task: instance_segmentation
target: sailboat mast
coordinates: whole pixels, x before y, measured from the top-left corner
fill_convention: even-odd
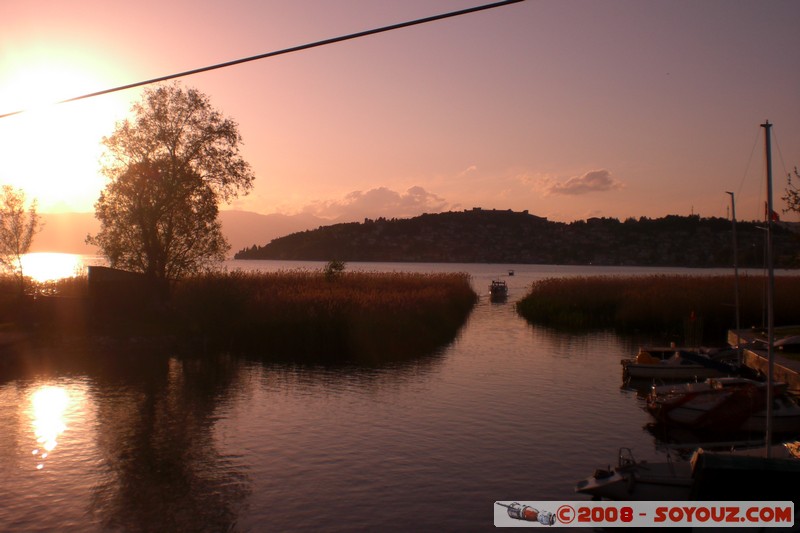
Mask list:
[[[773,220],[772,177],[771,144],[770,131],[771,125],[768,120],[760,126],[765,127],[765,142],[767,193],[767,269],[768,273],[767,304],[768,317],[767,322],[767,342],[768,346],[767,359],[767,417],[765,441],[767,458],[771,458],[772,429],[773,407],[772,403],[774,355],[774,312],[774,277],[772,240]]]
[[[736,344],[737,352],[737,364],[742,365],[742,352],[740,334],[740,300],[739,289],[738,266],[738,245],[736,227],[736,217],[734,192],[727,192],[731,198],[731,212],[732,228],[733,250],[734,282],[735,302],[734,300],[735,310]]]

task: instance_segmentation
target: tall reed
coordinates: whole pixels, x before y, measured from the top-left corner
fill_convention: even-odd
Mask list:
[[[310,359],[351,358],[363,360],[396,358],[430,352],[453,339],[469,314],[477,298],[466,274],[422,274],[343,272],[332,278],[320,272],[298,271],[283,271],[274,273],[213,273],[190,278],[179,283],[174,289],[171,302],[179,330],[189,338],[200,339],[205,343],[236,350],[265,353],[278,357],[294,357],[300,355]]]
[[[131,303],[105,294],[103,300],[93,301],[86,276],[40,285],[36,296],[22,294],[0,276],[0,320],[26,328],[43,338],[85,337],[158,338],[173,341],[174,346],[191,349],[243,351],[285,359],[323,361],[335,360],[386,361],[432,353],[455,338],[478,299],[467,274],[425,274],[341,272],[334,276],[326,276],[320,271],[242,272],[237,271],[201,274],[174,283],[167,301],[144,298]]]
[[[518,313],[531,322],[555,327],[576,329],[611,328],[624,332],[638,331],[675,337],[685,335],[691,327],[700,327],[706,340],[720,337],[735,326],[735,285],[733,276],[699,276],[655,275],[651,276],[603,276],[545,279],[533,284],[528,294],[516,304]],[[743,328],[763,326],[766,315],[766,286],[763,277],[739,276],[740,323]],[[800,321],[800,276],[778,276],[775,281],[774,317],[776,325],[790,325]]]

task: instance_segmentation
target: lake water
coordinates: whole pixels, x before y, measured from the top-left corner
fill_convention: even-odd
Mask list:
[[[135,346],[123,355],[97,351],[89,355],[69,346],[56,353],[35,352],[15,363],[0,355],[0,531],[493,531],[494,502],[514,500],[575,500],[575,482],[614,461],[619,447],[631,447],[639,459],[664,460],[666,453],[644,426],[650,421],[636,393],[622,388],[620,359],[634,354],[639,343],[610,333],[566,334],[530,325],[515,313],[514,301],[523,296],[533,281],[551,276],[666,273],[717,274],[725,271],[520,265],[448,265],[385,263],[348,263],[348,270],[435,272],[469,272],[481,299],[455,341],[433,356],[377,368],[295,366],[227,356],[192,359],[157,356]],[[227,268],[282,270],[323,268],[322,262],[230,261]],[[490,303],[487,285],[498,277],[509,283],[509,300],[504,303]]]

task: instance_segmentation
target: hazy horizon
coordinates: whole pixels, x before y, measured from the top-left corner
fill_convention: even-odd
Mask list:
[[[388,218],[412,218],[420,215],[393,217],[380,214],[358,218],[343,216],[336,219],[326,219],[307,214],[288,215],[277,213],[265,214],[240,210],[224,209],[219,212],[223,227],[223,233],[231,244],[230,255],[244,248],[254,245],[262,246],[276,238],[297,232],[316,229],[320,226],[351,222],[363,222],[364,218],[376,219],[381,217]],[[89,254],[99,253],[96,248],[84,243],[85,235],[98,231],[100,226],[93,212],[66,212],[62,213],[43,213],[43,230],[34,237],[31,253],[47,252]],[[694,213],[702,218],[718,217],[718,215]],[[471,210],[470,208],[446,210],[439,212]],[[641,217],[610,217],[622,220]],[[739,218],[737,213],[737,220],[743,222],[752,220]],[[528,211],[531,215],[544,216],[537,213]],[[587,219],[575,219],[566,223]],[[674,213],[668,215],[687,216]],[[473,206],[488,210],[495,209]]]

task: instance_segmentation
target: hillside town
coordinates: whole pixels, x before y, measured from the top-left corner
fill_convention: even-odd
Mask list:
[[[474,209],[425,215],[407,219],[366,219],[360,223],[335,224],[278,238],[262,246],[254,245],[235,254],[236,259],[383,261],[640,266],[725,267],[733,265],[733,226],[730,220],[719,218],[702,218],[698,215],[619,220],[614,218],[592,218],[571,223],[553,222],[525,211]],[[737,226],[738,265],[743,267],[758,268],[764,266],[765,234],[761,223],[738,221]],[[775,267],[792,268],[800,264],[800,235],[788,225],[779,225],[774,232]]]

